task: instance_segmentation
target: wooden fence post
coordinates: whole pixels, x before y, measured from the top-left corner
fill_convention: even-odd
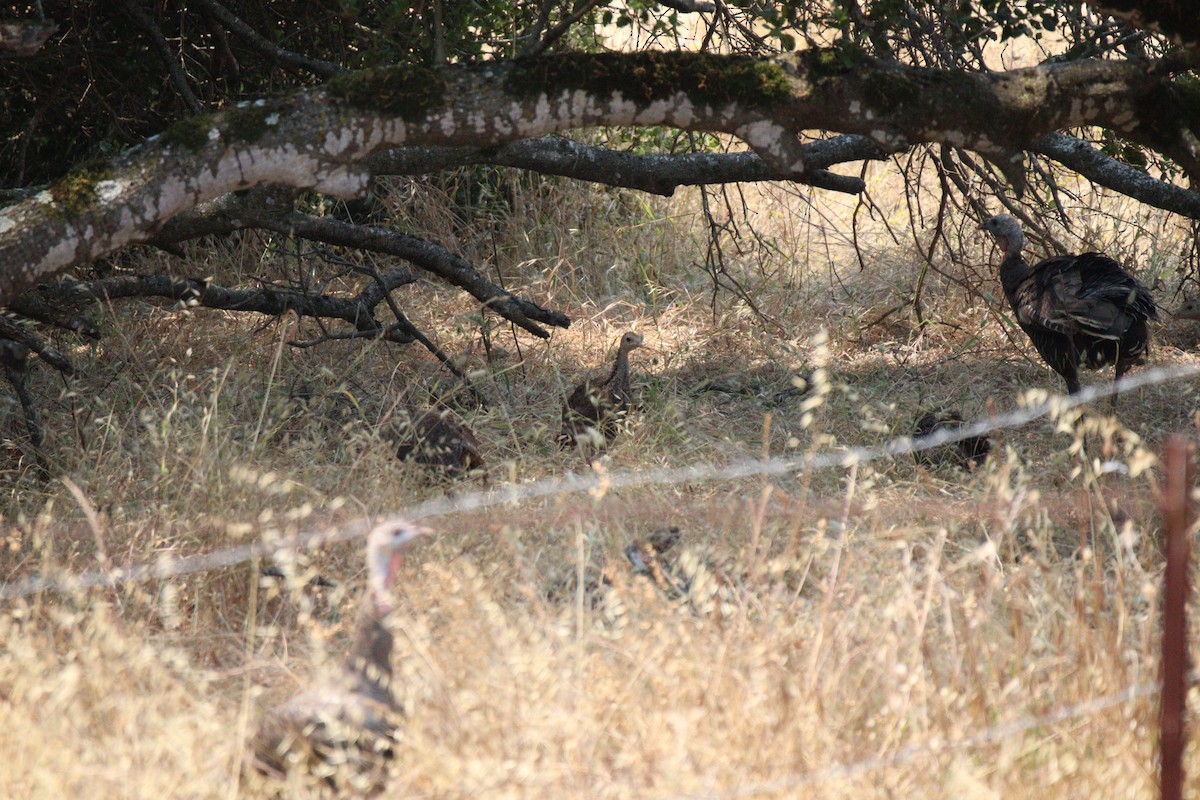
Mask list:
[[[1161,501],[1166,541],[1166,564],[1163,613],[1162,666],[1162,684],[1160,719],[1160,740],[1161,762],[1160,787],[1162,800],[1181,800],[1184,777],[1182,758],[1186,743],[1185,710],[1188,677],[1187,604],[1189,591],[1190,545],[1189,534],[1193,519],[1190,496],[1194,482],[1194,469],[1190,442],[1183,434],[1175,434],[1167,442],[1165,454],[1165,487]]]

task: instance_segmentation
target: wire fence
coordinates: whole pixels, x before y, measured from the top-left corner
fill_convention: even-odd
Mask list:
[[[877,446],[857,446],[786,458],[743,459],[722,465],[699,463],[682,467],[564,476],[424,502],[398,512],[395,516],[415,520],[513,504],[541,498],[628,487],[725,481],[843,467],[914,453],[1001,430],[1017,428],[1044,417],[1054,416],[1110,395],[1200,375],[1200,368],[1185,366],[1149,370],[1110,386],[1092,386],[1071,397],[1056,396],[1032,405],[917,438],[897,437]],[[893,752],[727,790],[677,796],[681,798],[739,798],[776,794],[834,781],[860,778],[880,770],[911,764],[919,760],[993,744],[1034,730],[1076,719],[1088,718],[1122,705],[1161,693],[1160,683],[1137,683],[1114,693],[997,724],[955,739],[929,741],[903,746]],[[170,578],[233,566],[291,549],[344,541],[366,534],[371,522],[360,520],[333,530],[306,533],[272,543],[258,542],[180,558],[161,557],[156,562],[70,575],[36,577],[22,581],[0,584],[0,599],[13,600],[48,591],[69,591]]]
[[[1143,683],[1130,686],[1118,692],[1056,709],[1041,715],[1029,715],[990,727],[959,739],[929,742],[904,746],[887,755],[873,756],[857,761],[833,765],[811,772],[795,774],[778,780],[759,783],[729,791],[701,794],[681,795],[678,800],[729,799],[775,794],[831,781],[859,778],[880,770],[910,764],[921,759],[996,743],[1024,733],[1074,719],[1091,717],[1104,711],[1144,697],[1161,694],[1159,684]]]
[[[1055,396],[1023,408],[975,420],[956,428],[942,429],[923,437],[896,437],[880,445],[848,447],[790,457],[746,458],[719,465],[700,462],[680,467],[566,475],[426,501],[400,510],[385,521],[401,518],[413,520],[444,516],[552,497],[632,487],[709,483],[837,468],[915,453],[1006,429],[1018,428],[1045,417],[1054,416],[1100,399],[1141,388],[1200,375],[1200,367],[1188,365],[1150,369],[1111,385],[1093,385],[1072,396]],[[287,551],[346,541],[363,536],[373,524],[364,518],[331,530],[311,531],[269,542],[256,542],[184,557],[163,555],[154,562],[54,576],[46,575],[0,584],[0,600],[15,600],[48,591],[68,592],[173,578],[233,566]]]

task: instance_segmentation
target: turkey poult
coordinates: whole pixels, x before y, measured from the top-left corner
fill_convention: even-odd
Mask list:
[[[1063,378],[1070,394],[1080,391],[1078,369],[1115,365],[1115,379],[1119,380],[1132,364],[1140,363],[1149,349],[1148,319],[1157,319],[1157,307],[1149,290],[1112,259],[1098,252],[1052,257],[1030,266],[1021,255],[1024,238],[1019,222],[1007,213],[987,218],[980,229],[992,233],[1004,256],[999,272],[1002,286],[1019,324],[1047,364]]]
[[[485,463],[478,440],[466,424],[443,405],[439,404],[420,413],[409,412],[398,426],[399,440],[397,444],[397,457],[402,461],[410,461],[430,467],[452,477],[468,472],[485,469]]]
[[[589,378],[575,388],[567,399],[562,412],[562,427],[558,439],[560,446],[566,448],[585,443],[598,450],[616,437],[620,421],[632,401],[629,371],[629,354],[633,349],[643,346],[643,336],[628,331],[622,336],[614,365],[608,377],[600,383]]]
[[[983,465],[991,449],[990,439],[985,435],[967,437],[952,443],[913,452],[914,458],[921,466],[932,467],[944,464],[951,464],[967,471],[973,471]],[[943,430],[952,431],[964,425],[962,414],[953,410],[935,409],[924,414],[914,423],[913,438],[928,436]]]
[[[321,780],[337,793],[370,794],[383,790],[387,763],[393,754],[395,718],[398,714],[391,688],[391,652],[394,638],[384,623],[392,608],[389,593],[409,545],[432,531],[401,520],[391,520],[374,527],[367,540],[368,587],[356,621],[352,648],[335,673],[271,711],[261,723],[251,743],[253,769],[270,779],[287,780],[289,773],[300,771]]]

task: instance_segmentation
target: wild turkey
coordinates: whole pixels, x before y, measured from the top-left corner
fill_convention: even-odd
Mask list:
[[[983,464],[991,450],[991,444],[988,436],[972,436],[953,443],[914,452],[914,458],[921,465],[931,467],[943,464],[952,464],[970,472]],[[942,430],[953,430],[963,426],[963,416],[958,411],[937,409],[921,416],[914,425],[913,436],[918,437],[926,436]]]
[[[582,594],[592,609],[601,607],[605,602],[608,590],[613,586],[615,567],[603,558],[589,561],[582,575],[576,566],[570,566],[552,581],[545,595],[546,599],[553,604],[575,603],[579,597],[582,582]],[[626,557],[632,566],[634,575],[653,575],[652,564],[656,563],[659,556],[677,543],[680,537],[680,528],[672,526],[668,528],[659,528],[649,533],[646,538],[629,545],[625,550]]]
[[[606,379],[598,383],[589,378],[576,387],[567,399],[562,412],[562,427],[558,439],[560,446],[565,449],[585,442],[594,449],[600,449],[616,436],[620,421],[631,403],[631,392],[628,360],[630,351],[643,345],[643,336],[628,331],[621,338],[614,366]]]
[[[374,527],[367,540],[368,587],[356,621],[351,649],[335,674],[272,710],[262,722],[251,743],[253,768],[266,778],[283,780],[295,769],[322,780],[337,793],[374,794],[383,788],[387,760],[392,757],[394,717],[397,713],[391,689],[392,672],[390,658],[394,638],[384,623],[392,608],[389,593],[408,546],[431,531],[402,520],[391,520]]]
[[[1131,365],[1142,361],[1149,348],[1148,320],[1157,318],[1156,303],[1146,287],[1107,256],[1096,252],[1051,257],[1031,267],[1021,255],[1024,237],[1019,222],[1008,214],[998,214],[985,221],[980,228],[992,234],[1004,255],[1000,268],[1001,284],[1017,320],[1047,364],[1063,378],[1070,394],[1079,392],[1078,367],[1098,368],[1115,363],[1115,379],[1120,379]]]
[[[661,556],[676,545],[681,537],[681,531],[677,526],[653,530],[644,540],[639,540],[626,547],[624,553],[632,568],[633,574],[649,576],[656,584],[662,586],[667,583],[660,561]]]
[[[485,463],[478,440],[470,429],[444,405],[438,405],[419,413],[408,412],[402,415],[402,420],[398,426],[397,456],[400,460],[418,463],[431,467],[453,477],[470,471],[484,469]]]
[[[728,564],[716,563],[705,549],[686,548],[678,552],[668,553],[680,539],[677,527],[654,533],[644,541],[634,543],[625,549],[625,554],[635,575],[643,576],[652,582],[668,601],[677,607],[702,616],[714,615],[723,618],[731,617],[737,610],[737,589],[732,582]]]

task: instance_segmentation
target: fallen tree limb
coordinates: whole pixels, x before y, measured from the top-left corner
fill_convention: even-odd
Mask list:
[[[468,292],[486,307],[541,338],[549,338],[549,333],[534,321],[562,328],[570,327],[570,319],[565,314],[544,308],[530,301],[520,298],[488,281],[468,262],[441,246],[415,237],[376,227],[356,225],[328,217],[317,217],[295,211],[287,225],[280,224],[274,229],[278,232],[292,232],[304,238],[342,246],[360,248],[401,257]]]
[[[23,295],[16,307],[32,308],[61,307],[79,309],[91,303],[131,297],[160,297],[209,308],[281,316],[290,311],[316,320],[337,319],[350,323],[355,330],[348,332],[328,332],[321,323],[322,334],[318,338],[288,342],[295,347],[311,347],[326,341],[354,338],[378,338],[402,344],[420,342],[456,376],[465,380],[465,376],[449,356],[407,318],[391,296],[393,289],[417,282],[416,276],[407,269],[398,268],[382,274],[370,267],[361,266],[354,269],[370,279],[357,295],[348,297],[266,286],[252,289],[233,289],[216,285],[208,281],[159,275],[119,275],[88,281],[72,281],[42,286]],[[40,339],[11,321],[0,316],[0,338],[28,343],[48,360],[59,354],[40,343]],[[385,326],[375,317],[375,308],[386,302],[396,320]],[[59,368],[70,372],[68,361],[65,366],[55,363]]]
[[[544,136],[515,142],[499,148],[442,147],[391,148],[365,159],[363,165],[377,175],[416,175],[471,165],[487,164],[525,169],[535,172],[671,196],[679,186],[796,179],[794,175],[775,169],[753,152],[664,154],[637,154],[593,146],[559,136]],[[810,171],[799,182],[834,191],[856,194],[866,188],[862,178],[829,172],[826,167],[845,162],[885,158],[887,153],[865,136],[843,135],[800,145]]]
[[[356,297],[318,294],[269,286],[241,289],[223,287],[204,280],[179,278],[165,275],[117,275],[90,281],[72,281],[38,287],[32,293],[41,303],[65,305],[77,309],[91,303],[131,297],[160,297],[209,308],[259,313],[279,317],[290,310],[303,317],[342,320],[351,324],[361,335],[381,337],[388,331],[375,317],[374,310],[382,300],[382,293],[372,280]],[[397,268],[383,275],[381,281],[388,291],[417,281],[416,276],[407,269]],[[416,339],[392,333],[388,338],[406,343]],[[9,338],[6,331],[0,329],[0,335]]]
[[[830,130],[866,137],[884,153],[900,152],[922,142],[939,142],[973,150],[1006,167],[1010,179],[1019,184],[1015,156],[1049,133],[1098,126],[1174,159],[1193,179],[1200,178],[1200,160],[1191,144],[1200,125],[1200,106],[1186,86],[1172,83],[1182,65],[1170,60],[1113,61],[1089,59],[994,73],[908,67],[842,51],[809,51],[775,60],[685,53],[567,54],[528,60],[433,69],[409,65],[336,75],[324,86],[179,121],[159,137],[108,162],[85,164],[41,194],[0,210],[0,304],[64,271],[134,243],[152,240],[170,218],[229,192],[275,183],[340,197],[361,196],[373,174],[363,161],[389,148],[417,146],[498,147],[556,131],[601,125],[663,126],[739,136],[775,174],[799,181],[812,179],[814,168],[798,138],[803,131]]]
[[[56,349],[46,344],[42,338],[6,315],[0,314],[0,343],[6,341],[15,343],[27,350],[31,350],[56,369],[65,374],[70,375],[74,373],[74,367],[70,360],[62,353]]]
[[[472,264],[440,245],[409,235],[378,227],[362,226],[327,217],[318,217],[293,210],[295,192],[288,187],[268,186],[245,192],[227,194],[173,219],[149,243],[160,247],[205,235],[226,234],[234,230],[257,228],[319,242],[397,256],[469,293],[485,307],[540,338],[549,338],[549,333],[537,323],[563,328],[570,326],[569,316],[519,297],[488,280]]]

